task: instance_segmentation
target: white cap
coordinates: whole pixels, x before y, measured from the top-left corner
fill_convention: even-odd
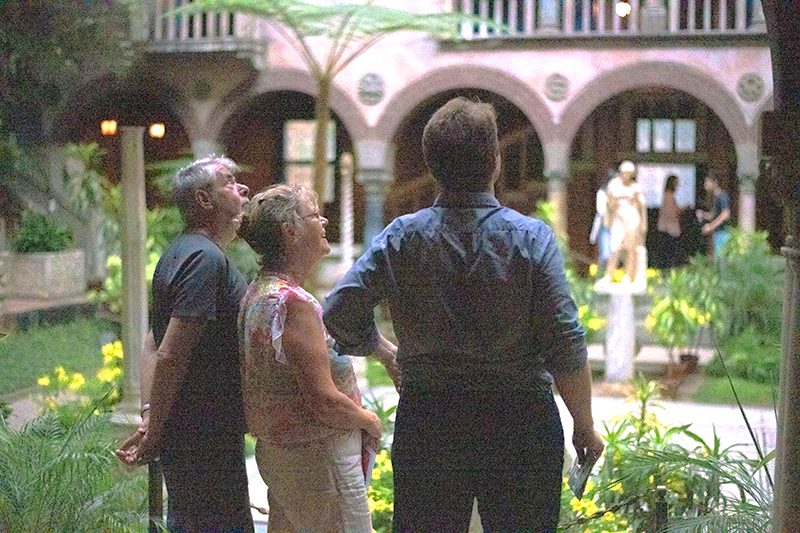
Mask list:
[[[632,161],[628,160],[624,160],[619,166],[619,171],[620,173],[624,172],[635,173],[636,169],[635,165]]]

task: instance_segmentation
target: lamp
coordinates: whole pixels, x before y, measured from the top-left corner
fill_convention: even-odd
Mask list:
[[[615,6],[615,11],[618,16],[622,18],[626,17],[631,14],[632,8],[628,0],[618,0]]]
[[[152,123],[149,127],[148,132],[150,137],[159,139],[164,137],[165,133],[165,125],[162,123]]]
[[[107,136],[112,136],[116,134],[117,130],[117,121],[112,119],[106,119],[101,121],[100,126],[101,131],[102,135]]]

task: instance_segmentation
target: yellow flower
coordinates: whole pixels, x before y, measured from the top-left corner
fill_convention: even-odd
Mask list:
[[[81,373],[76,372],[72,376],[68,384],[68,388],[73,391],[77,391],[84,385],[86,381],[84,377]]]
[[[596,277],[598,273],[598,265],[593,263],[591,264],[590,264],[588,272],[591,277]]]
[[[42,387],[46,387],[50,385],[50,380],[49,376],[42,376],[37,380],[37,384]]]
[[[622,484],[618,481],[617,481],[609,487],[611,491],[616,493],[618,494],[622,494],[624,490]]]
[[[616,269],[611,275],[611,281],[615,283],[620,283],[625,275],[625,271],[622,269]]]
[[[605,318],[599,317],[593,317],[589,319],[587,324],[588,328],[593,331],[597,331],[601,329],[605,326],[606,322]]]
[[[69,377],[66,371],[63,366],[59,366],[55,368],[54,373],[58,383],[61,384],[67,384],[69,381]]]
[[[121,368],[115,367],[109,367],[105,366],[97,372],[96,377],[102,382],[111,383],[121,376],[122,372]]]
[[[647,268],[646,271],[646,280],[648,281],[659,278],[659,271],[653,268]]]
[[[656,323],[656,319],[655,318],[652,314],[648,314],[648,315],[645,320],[645,326],[648,331],[652,331],[655,327]]]

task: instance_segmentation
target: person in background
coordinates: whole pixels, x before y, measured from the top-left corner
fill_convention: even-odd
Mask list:
[[[501,206],[493,193],[501,169],[495,110],[491,105],[456,97],[434,113],[423,131],[423,151],[426,164],[443,190],[431,207],[393,220],[326,298],[324,320],[331,334],[347,353],[367,353],[380,342],[372,312],[381,299],[387,299],[398,340],[397,358],[402,377],[392,453],[394,477],[394,532],[464,532],[468,528],[475,497],[484,529],[488,531],[554,531],[559,519],[564,445],[562,426],[551,387],[554,380],[574,421],[573,443],[579,456],[599,456],[605,446],[595,431],[591,405],[591,379],[584,336],[566,278],[563,261],[553,231],[542,222]]]
[[[609,228],[606,224],[607,194],[607,187],[609,182],[615,175],[615,170],[611,169],[608,173],[604,183],[598,190],[596,194],[596,211],[589,237],[590,244],[598,246],[598,276],[604,275],[611,252],[610,247],[610,233]]]
[[[244,403],[249,432],[256,438],[256,463],[268,489],[269,531],[371,533],[371,517],[367,502],[365,479],[371,454],[375,454],[381,433],[381,422],[375,414],[363,408],[350,356],[336,353],[322,321],[322,309],[316,299],[300,286],[331,249],[326,237],[327,219],[320,215],[315,192],[304,188],[280,183],[254,196],[245,211],[239,234],[260,256],[261,268],[243,299],[238,327],[242,353],[241,365],[244,385]],[[381,337],[375,353],[397,380],[394,345]]]
[[[731,215],[730,199],[728,195],[720,186],[718,179],[715,175],[710,173],[704,180],[704,189],[707,194],[711,195],[712,203],[712,210],[708,211],[697,209],[696,215],[699,222],[705,222],[702,227],[702,235],[712,235],[713,253],[715,259],[719,259],[723,248],[730,236],[729,230]]]
[[[226,157],[211,157],[195,161],[176,173],[174,185],[174,196],[187,228],[166,250],[157,264],[152,283],[153,297],[150,332],[145,341],[141,362],[142,423],[136,432],[123,443],[115,454],[127,465],[142,465],[160,457],[168,496],[168,528],[170,532],[253,532],[244,455],[244,418],[236,325],[240,301],[247,287],[245,280],[225,254],[225,249],[235,238],[249,190],[234,177],[239,167]]]
[[[682,264],[683,254],[681,243],[681,216],[686,207],[678,207],[675,194],[679,182],[677,175],[669,175],[666,179],[662,202],[657,221],[659,252],[662,268],[672,268]]]

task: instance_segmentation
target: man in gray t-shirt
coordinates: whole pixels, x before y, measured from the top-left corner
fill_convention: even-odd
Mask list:
[[[248,189],[235,181],[236,164],[225,158],[207,158],[195,162],[177,173],[175,183],[175,197],[187,225],[187,230],[166,249],[156,268],[153,281],[152,331],[146,340],[142,361],[142,425],[116,452],[125,464],[140,465],[160,456],[168,495],[168,529],[179,532],[204,531],[252,532],[253,524],[250,512],[243,444],[244,424],[236,322],[240,301],[246,289],[245,281],[223,251],[236,235]]]

